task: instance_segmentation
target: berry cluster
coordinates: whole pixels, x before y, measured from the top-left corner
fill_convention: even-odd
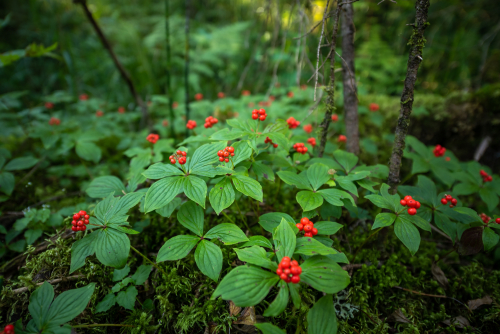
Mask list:
[[[4,329],[3,333],[6,334],[14,334],[15,332],[14,325],[10,324],[9,324],[5,326]]]
[[[307,237],[312,237],[318,234],[318,230],[314,227],[313,221],[312,223],[307,217],[303,217],[300,221],[300,223],[296,224],[296,226],[300,231],[304,231],[304,236]]]
[[[331,116],[331,120],[334,122],[337,122],[338,120],[338,115],[334,114]]]
[[[88,95],[86,94],[82,94],[80,95],[79,96],[79,100],[84,101],[88,100]]]
[[[291,98],[294,96],[294,93],[292,92],[288,92],[287,95],[290,99]]]
[[[177,108],[179,104],[177,104],[179,103],[174,101],[172,105],[173,110],[174,109]]]
[[[53,117],[51,117],[48,123],[50,125],[60,125],[61,121],[57,118]]]
[[[203,99],[203,94],[199,93],[198,93],[196,94],[195,95],[195,99],[198,101]]]
[[[287,124],[288,122],[289,129],[293,129],[297,128],[300,124],[301,123],[293,118],[295,117],[291,117],[287,119]]]
[[[491,175],[490,175],[486,172],[483,170],[482,171],[481,169],[480,174],[483,179],[483,182],[491,182],[493,180]]]
[[[316,145],[316,139],[312,137],[308,139],[307,142],[314,148]]]
[[[479,215],[482,221],[486,224],[488,224],[488,223],[491,219],[491,217],[490,217],[484,213],[482,213]],[[496,221],[498,224],[498,221],[500,221],[499,217],[498,219],[497,217]]]
[[[452,208],[457,205],[457,201],[456,199],[452,197],[452,195],[447,194],[441,199],[441,203],[444,205],[448,204],[448,202],[452,203],[448,206],[451,208]]]
[[[88,225],[90,216],[83,210],[82,210],[72,216],[73,219],[71,223],[72,225],[72,230],[75,231],[85,231],[86,229],[86,225]]]
[[[252,93],[248,90],[243,90],[242,93],[243,96],[248,96]]]
[[[225,94],[223,92],[219,92],[218,94],[218,98],[222,98],[221,99],[225,97]]]
[[[293,145],[293,147],[298,153],[305,154],[308,150],[308,148],[304,146],[304,143],[297,143]]]
[[[278,146],[278,144],[273,143],[273,141],[268,137],[267,136],[264,142],[267,144],[269,143],[269,144],[273,145],[274,148],[277,148]]]
[[[444,155],[446,151],[446,148],[445,148],[438,144],[439,145],[436,145],[433,151],[435,157],[440,157]]]
[[[96,117],[102,117],[103,116],[103,112],[101,110],[97,110],[96,113]]]
[[[412,198],[412,196],[406,195],[400,202],[401,205],[404,206],[408,206],[408,210],[407,211],[409,215],[414,215],[417,213],[417,209],[419,209],[421,205],[420,202],[417,201]]]
[[[159,139],[159,135],[157,134],[149,134],[146,139],[153,144],[155,144]]]
[[[303,126],[304,131],[309,134],[310,133],[312,132],[312,125],[308,124],[308,125]]]
[[[163,120],[162,122],[162,126],[167,127],[169,124],[170,123],[166,120]]]
[[[186,123],[186,128],[190,129],[190,130],[194,129],[197,125],[196,121],[192,120],[188,120],[187,125]]]
[[[218,119],[217,119],[212,116],[210,116],[206,118],[205,121],[204,127],[207,128],[211,128],[214,124],[218,123]]]
[[[302,84],[300,87],[301,90],[306,90],[307,89],[307,85],[306,84]]]
[[[45,102],[45,108],[49,109],[53,109],[54,105],[53,103],[49,102]]]
[[[187,153],[185,151],[177,150],[174,154],[174,155],[169,156],[169,161],[170,159],[171,164],[175,164],[177,160],[180,163],[178,164],[184,165],[186,162],[186,157]]]
[[[339,135],[338,140],[337,140],[340,144],[340,142],[344,142],[345,143],[347,139],[348,138],[344,135]]]
[[[122,114],[125,113],[125,107],[121,106],[118,108],[118,113]]]
[[[235,155],[234,151],[235,151],[234,147],[227,147],[223,150],[219,150],[217,154],[219,157],[219,161],[228,163],[231,158]]]
[[[259,119],[260,121],[264,121],[266,119],[267,115],[265,109],[258,109],[260,110],[254,109],[252,112],[252,119],[256,120]]]
[[[371,112],[375,112],[379,110],[379,105],[375,103],[370,103],[369,108],[369,109]]]
[[[284,256],[281,261],[276,272],[280,277],[283,280],[288,283],[292,283],[296,284],[300,282],[300,275],[302,270],[297,261],[295,260],[291,260],[289,256]]]

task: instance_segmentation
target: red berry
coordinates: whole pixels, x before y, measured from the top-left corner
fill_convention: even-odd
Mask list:
[[[261,115],[266,115],[266,113],[265,109],[261,109],[257,111],[259,112],[258,113]]]
[[[333,122],[337,122],[338,120],[338,115],[334,114],[331,116],[331,118]]]
[[[412,196],[408,195],[403,198],[405,199],[403,200],[408,201],[412,199]]]
[[[77,224],[77,221],[74,220],[70,223],[74,226],[78,225]]]
[[[451,201],[451,202],[453,205],[457,205],[457,199],[452,198]]]
[[[415,208],[418,209],[422,206],[421,205],[420,202],[416,201],[416,203]]]
[[[307,232],[303,234],[305,235],[303,236],[308,237],[312,237],[313,236],[311,232]]]
[[[81,231],[81,226],[76,226],[76,230],[79,231]]]
[[[232,153],[231,152],[231,156],[234,156],[236,154]]]
[[[227,158],[223,160],[227,163],[229,162],[229,159]]]
[[[302,231],[304,227],[303,224],[298,223],[297,225],[296,223],[296,227],[301,231]]]
[[[291,277],[287,277],[287,280],[286,278],[285,282],[290,283],[291,281]]]
[[[283,271],[287,276],[291,274],[291,270],[288,268],[284,269]]]
[[[448,194],[448,195],[445,196],[445,197],[449,202],[453,197],[452,196]]]
[[[80,230],[83,231],[87,230],[86,229],[86,226],[84,225],[82,226],[80,226]]]
[[[170,158],[170,162],[173,164],[177,163],[176,162],[176,160],[172,158],[171,160]]]
[[[283,274],[283,273],[282,269],[278,268],[276,271],[277,274],[279,275]]]
[[[300,277],[298,275],[294,275],[293,277],[292,275],[291,282],[295,284],[296,284],[300,282]]]
[[[89,224],[89,220],[84,220],[84,224],[87,225]]]
[[[416,201],[414,200],[411,200],[407,201],[407,206],[411,208],[415,208],[416,206]]]
[[[312,231],[313,236],[318,234],[318,230],[316,228],[312,228],[311,233]]]
[[[281,260],[281,262],[290,262],[291,260],[291,258],[287,256],[284,256]]]
[[[235,151],[234,147],[229,147],[228,149],[229,153],[234,153],[234,149]]]
[[[264,121],[266,118],[266,116],[264,115],[262,115],[259,117],[260,121]]]
[[[4,331],[7,332],[14,332],[14,325],[10,324],[9,323],[6,327],[5,325]]]
[[[447,198],[442,198],[441,201],[442,204],[445,205],[449,202],[445,199]]]
[[[72,228],[72,231],[77,231],[77,226],[72,226],[71,230]]]
[[[313,227],[309,224],[308,224],[304,226],[304,232],[311,232]]]
[[[228,157],[229,156],[229,152],[225,151],[223,154],[224,157]]]
[[[259,118],[258,114],[252,114],[252,119],[257,120]]]
[[[408,214],[411,215],[415,215],[417,212],[418,211],[414,208],[409,208],[408,210]]]
[[[278,147],[278,144],[273,144],[273,147],[276,148]]]
[[[86,211],[82,210],[80,211],[79,212],[80,217],[82,214],[83,216],[86,215]]]
[[[187,154],[184,150],[183,152],[182,150],[181,155],[185,157]]]
[[[449,207],[452,208],[455,206],[451,204],[450,203]]]
[[[299,265],[297,261],[296,260],[292,260],[290,263],[292,267],[297,266]]]
[[[480,170],[480,175],[483,176],[488,176],[487,172],[483,171],[485,170]]]
[[[297,266],[293,266],[290,270],[293,275],[297,275],[301,273],[299,272],[302,270],[298,269],[301,267]]]
[[[89,219],[91,217],[89,215],[85,215],[84,217],[85,219]]]
[[[285,280],[289,277],[287,275],[283,273],[283,274],[280,275],[280,278],[283,280]]]
[[[400,204],[403,206],[406,206],[407,204],[407,202],[403,199],[404,200],[400,200]]]
[[[500,218],[496,218],[495,221],[497,224],[500,224]]]
[[[84,224],[84,222],[80,220],[77,222],[77,226],[83,226]]]
[[[305,225],[306,224],[310,221],[307,217],[303,217],[300,222],[301,223]]]
[[[220,156],[222,157],[219,157],[219,161],[222,162],[224,161],[224,157]]]

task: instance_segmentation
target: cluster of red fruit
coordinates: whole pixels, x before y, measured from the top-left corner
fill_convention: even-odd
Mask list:
[[[336,140],[340,143],[341,142],[346,142],[347,138],[345,135],[339,135],[338,140]]]
[[[219,92],[218,94],[218,98],[222,98],[221,99],[225,97],[225,94],[223,92]]]
[[[414,215],[417,213],[417,209],[419,209],[421,205],[420,202],[417,201],[412,198],[412,196],[406,195],[400,202],[401,205],[404,206],[408,206],[408,210],[407,211],[409,215]]]
[[[266,119],[267,115],[265,109],[258,109],[260,110],[254,109],[252,112],[252,119],[256,120],[259,119],[260,121],[264,121]]]
[[[375,103],[370,103],[369,108],[369,109],[371,112],[375,112],[379,110],[379,105]]]
[[[479,215],[482,221],[486,224],[488,224],[488,223],[491,219],[491,217],[490,217],[484,213],[482,213]],[[496,221],[498,223],[500,222],[500,218],[497,218]]]
[[[296,260],[291,260],[289,256],[284,256],[281,261],[276,272],[280,277],[283,280],[288,283],[292,283],[296,284],[300,282],[300,274],[302,273],[302,269]]]
[[[331,116],[331,120],[334,122],[337,122],[338,120],[338,115],[334,114]]]
[[[15,332],[14,325],[10,324],[8,324],[8,325],[4,327],[4,331],[1,333],[8,334],[14,334]]]
[[[300,124],[301,123],[293,118],[295,117],[291,117],[287,119],[287,124],[288,122],[289,129],[293,129],[297,128]]]
[[[267,144],[269,143],[269,144],[273,145],[274,148],[277,148],[278,146],[278,144],[273,143],[273,141],[268,137],[267,136],[264,142]]]
[[[186,162],[186,157],[187,153],[185,151],[177,150],[174,154],[174,155],[169,156],[169,159],[172,164],[175,164],[177,160],[180,163],[178,164],[184,165]]]
[[[50,102],[45,102],[45,108],[50,109],[52,109],[54,106],[54,104]]]
[[[60,125],[61,121],[57,118],[53,117],[51,117],[48,123],[50,124],[48,125]]]
[[[218,123],[218,119],[217,119],[212,116],[210,116],[206,118],[205,121],[204,127],[207,128],[211,128],[214,124]]]
[[[82,94],[80,95],[79,96],[79,100],[84,101],[88,100],[88,95],[86,94]]]
[[[219,157],[219,161],[221,162],[225,161],[224,162],[228,163],[230,158],[234,156],[235,155],[234,152],[235,151],[234,147],[227,147],[223,150],[219,150],[217,154]]]
[[[122,114],[125,113],[125,107],[121,106],[118,108],[118,113]]]
[[[444,155],[446,151],[446,148],[445,148],[438,144],[439,145],[436,145],[433,151],[435,157],[440,157]]]
[[[317,146],[316,145],[316,139],[312,137],[308,139],[307,142],[313,147]]]
[[[243,90],[242,93],[243,96],[248,96],[252,93],[248,90]]]
[[[483,170],[482,171],[481,169],[480,174],[483,179],[483,182],[491,182],[493,180],[491,175],[490,175],[486,172]]]
[[[271,101],[261,101],[257,103],[259,104],[258,105],[261,107],[266,107],[271,106]]]
[[[303,126],[304,131],[307,133],[311,133],[312,131],[312,125],[308,124],[308,125]]]
[[[448,206],[451,208],[452,208],[457,205],[457,201],[456,199],[452,197],[452,195],[447,194],[446,196],[441,199],[441,203],[444,205],[448,204],[448,202],[452,203]]]
[[[301,223],[296,224],[296,226],[300,231],[304,231],[304,236],[307,237],[312,237],[318,234],[318,230],[315,228],[314,227],[314,223],[310,221],[307,217],[303,217],[300,222]]]
[[[187,128],[191,130],[195,128],[197,125],[196,121],[192,120],[188,120],[187,124],[186,125]]]
[[[85,231],[86,229],[86,225],[88,225],[90,216],[83,210],[82,210],[72,216],[73,219],[71,223],[72,225],[72,230],[75,231]]]
[[[196,94],[195,95],[195,99],[198,101],[203,99],[203,94],[199,93],[198,93]]]
[[[287,95],[288,97],[292,98],[294,95],[294,93],[292,92],[288,92]]]
[[[293,147],[298,153],[305,154],[308,150],[308,148],[304,146],[304,143],[297,143],[293,145]]]
[[[153,144],[155,144],[159,139],[159,135],[157,134],[149,134],[146,139]]]
[[[103,116],[103,112],[101,110],[97,110],[96,113],[96,117],[102,117]]]

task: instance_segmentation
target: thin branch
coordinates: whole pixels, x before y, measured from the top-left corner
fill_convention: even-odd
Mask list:
[[[175,138],[175,129],[174,124],[175,118],[173,108],[173,101],[171,87],[171,54],[170,41],[170,37],[169,16],[170,18],[169,9],[169,0],[165,0],[165,18],[166,48],[166,91],[168,103],[168,107],[170,118],[170,138]]]
[[[406,291],[412,293],[424,296],[438,298],[450,299],[455,301],[463,305],[464,306],[470,311],[470,309],[465,304],[458,300],[454,298],[442,295],[425,294],[425,293],[420,292],[404,288],[397,286],[393,286],[393,288],[395,288]]]
[[[189,93],[189,53],[189,47],[190,49],[189,40],[189,20],[190,0],[185,0],[185,66],[184,70],[185,90],[185,110],[186,122],[189,121],[190,116]],[[186,128],[186,137],[190,136],[189,135],[189,130],[190,129]]]
[[[36,286],[40,286],[44,284],[46,282],[51,284],[56,284],[62,282],[72,281],[81,279],[87,277],[84,275],[76,275],[72,276],[61,278],[50,280],[36,284]],[[31,289],[28,287],[22,287],[24,288],[19,288],[11,291],[14,294],[18,294],[26,292],[27,292]]]
[[[323,15],[321,32],[318,44],[317,53],[317,59],[315,75],[314,95],[314,101],[316,101],[316,91],[318,79],[319,63],[319,59],[321,44],[323,37],[324,32],[325,22],[327,18],[327,12],[330,0],[327,0],[324,13]]]

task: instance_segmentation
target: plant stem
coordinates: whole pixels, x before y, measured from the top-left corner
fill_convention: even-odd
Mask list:
[[[75,325],[71,327],[76,328],[83,328],[100,327],[134,327],[134,325],[113,324],[90,324],[88,325]]]
[[[361,245],[356,251],[353,258],[352,262],[354,263],[356,259],[357,255],[362,248],[367,242],[370,239],[384,228],[382,227],[381,227],[373,233],[366,239],[365,240]]]
[[[234,202],[241,218],[243,221],[247,229],[250,230],[248,226],[245,218],[242,213],[236,200]]]
[[[223,210],[221,211],[226,218],[230,221],[231,221],[231,223],[235,224],[235,222],[227,216],[227,215]]]
[[[130,246],[130,248],[140,255],[148,262],[149,262],[160,271],[166,276],[168,276],[166,272],[160,267],[135,248],[132,246]]]

